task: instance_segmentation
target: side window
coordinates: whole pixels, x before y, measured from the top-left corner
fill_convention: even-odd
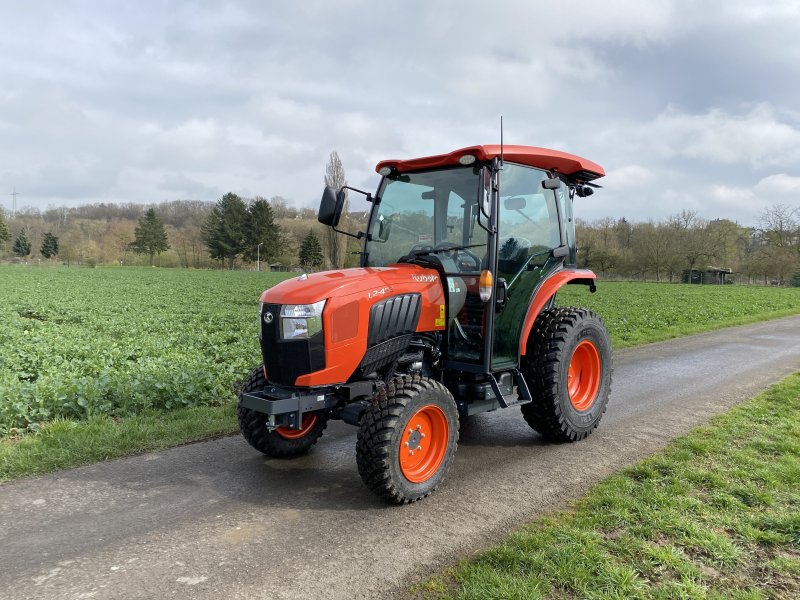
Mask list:
[[[542,264],[546,261],[549,250],[560,245],[560,236],[555,198],[552,190],[543,189],[542,183],[547,177],[546,172],[536,169],[507,163],[501,173],[499,222],[500,230],[498,268],[502,276],[512,279],[522,271]]]

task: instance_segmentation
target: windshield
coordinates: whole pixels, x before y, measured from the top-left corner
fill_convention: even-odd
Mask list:
[[[477,224],[480,165],[403,174],[384,178],[378,193],[377,203],[369,234],[367,266],[378,267],[396,263],[399,258],[414,253],[444,251],[455,246],[467,247],[467,252],[449,252],[459,272],[480,271],[480,260],[486,255],[487,233]]]

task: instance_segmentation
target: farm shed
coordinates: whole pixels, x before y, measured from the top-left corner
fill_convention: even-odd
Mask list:
[[[704,269],[686,270],[683,271],[682,280],[683,283],[697,284],[727,284],[734,282],[729,277],[732,273],[732,269],[728,268],[721,268],[709,266]]]

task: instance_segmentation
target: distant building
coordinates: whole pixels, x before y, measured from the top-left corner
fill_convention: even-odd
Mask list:
[[[270,272],[286,272],[290,270],[290,268],[280,263],[273,263],[269,265],[269,268]]]
[[[730,284],[734,282],[730,276],[732,273],[732,269],[728,268],[721,268],[710,266],[703,269],[683,270],[682,283],[699,284],[709,284],[713,285]]]

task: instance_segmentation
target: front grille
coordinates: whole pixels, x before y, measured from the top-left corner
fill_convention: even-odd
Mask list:
[[[325,368],[324,339],[322,330],[308,339],[284,341],[280,339],[280,315],[281,305],[273,304],[264,304],[260,317],[262,354],[269,382],[279,385],[294,386],[297,377],[320,370]],[[264,316],[269,312],[273,317],[270,323],[266,323]]]
[[[419,322],[421,310],[421,295],[416,293],[395,296],[379,302],[372,306],[370,313],[368,340],[368,349],[359,367],[354,375],[355,378],[362,377],[379,370],[391,364],[403,355]]]

